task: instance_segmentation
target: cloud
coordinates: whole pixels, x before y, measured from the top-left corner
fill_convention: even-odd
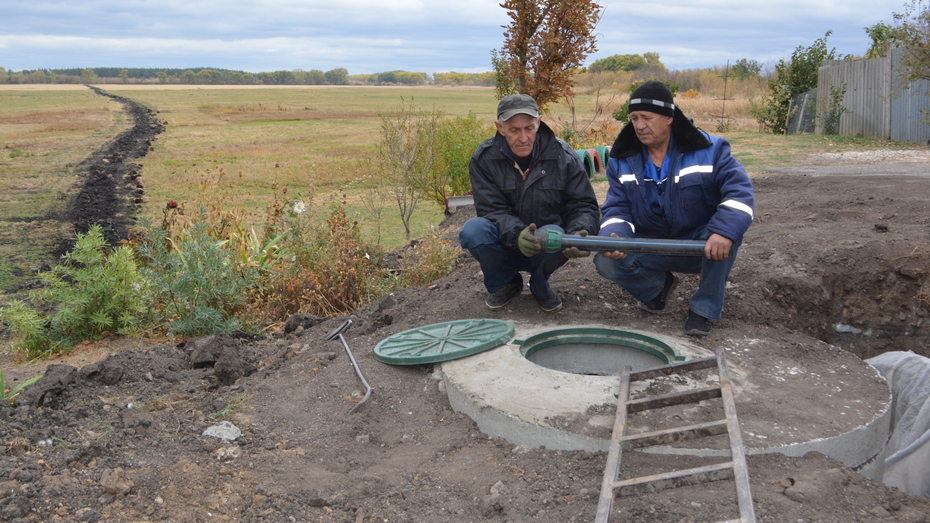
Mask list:
[[[664,64],[672,68],[693,68],[724,65],[727,59],[732,63],[739,58],[750,58],[762,63],[788,57],[797,46],[809,46],[829,30],[833,31],[827,42],[829,48],[835,47],[840,54],[862,55],[871,43],[863,28],[882,21],[891,21],[893,12],[898,8],[897,2],[856,0],[839,2],[828,0],[784,0],[764,3],[729,0],[666,1],[655,3],[608,5],[599,27],[598,51],[588,62],[616,54],[641,54],[645,52],[658,52]]]
[[[353,74],[401,69],[420,72],[481,71],[490,69],[490,50],[500,48],[509,18],[496,0],[129,0],[28,0],[5,5],[0,40],[0,66],[15,70],[39,68],[111,66],[116,67],[218,67],[256,72],[286,69],[330,69],[343,66]],[[893,11],[903,11],[903,0],[779,0],[763,3],[728,0],[664,0],[634,3],[600,0],[606,11],[597,29],[599,50],[588,62],[615,54],[658,52],[665,65],[677,69],[713,66],[745,57],[762,62],[789,57],[795,46],[810,45],[828,30],[835,31],[827,43],[842,53],[863,54],[870,44],[863,27],[891,20]]]

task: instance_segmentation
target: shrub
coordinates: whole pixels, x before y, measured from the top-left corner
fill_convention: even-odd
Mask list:
[[[475,114],[470,112],[468,116],[441,119],[435,134],[435,144],[433,149],[437,157],[433,164],[433,169],[426,181],[425,196],[440,205],[444,205],[446,197],[471,193],[469,166],[471,157],[479,145],[488,138],[494,135],[494,128],[480,121]]]
[[[112,250],[107,246],[100,225],[93,225],[86,234],[78,234],[74,249],[65,255],[62,263],[49,271],[38,274],[43,287],[30,293],[31,306],[20,300],[14,300],[0,310],[0,317],[21,338],[13,342],[13,349],[31,358],[49,355],[69,348],[81,341],[98,339],[104,332],[127,334],[138,332],[148,315],[148,283],[139,271],[131,248],[125,245]]]
[[[768,83],[770,92],[753,105],[752,113],[759,123],[775,134],[785,134],[791,101],[797,96],[817,87],[819,68],[824,60],[832,60],[837,57],[835,49],[827,50],[827,39],[832,31],[827,31],[824,37],[816,40],[810,47],[798,46],[792,54],[790,61],[779,60],[775,68],[775,75]],[[840,58],[848,59],[848,56]]]
[[[287,231],[286,244],[290,257],[281,259],[276,271],[271,275],[253,307],[264,309],[269,319],[280,320],[293,313],[309,313],[321,316],[330,316],[347,313],[381,296],[384,292],[378,284],[380,255],[377,248],[363,245],[357,223],[349,221],[345,212],[345,201],[332,206],[325,218],[312,212],[288,213],[282,215],[279,227]],[[392,292],[396,287],[392,286],[385,292]]]
[[[378,146],[377,163],[379,181],[390,191],[397,206],[407,239],[411,238],[411,218],[435,171],[434,163],[437,158],[436,137],[437,129],[443,114],[439,110],[425,111],[416,107],[412,99],[408,105],[403,99],[400,107],[380,114],[382,139]]]
[[[443,240],[434,228],[426,237],[419,240],[415,245],[413,251],[413,256],[405,258],[401,265],[403,270],[403,286],[419,286],[427,284],[451,272],[457,262],[460,249],[457,245],[448,240]]]
[[[385,268],[380,248],[363,243],[357,223],[347,219],[345,199],[325,207],[286,198],[283,188],[268,210],[262,232],[244,228],[244,214],[214,198],[209,208],[201,204],[195,217],[186,215],[183,206],[171,201],[165,207],[160,225],[141,218],[129,241],[114,250],[106,246],[100,226],[93,226],[86,235],[78,235],[75,247],[54,270],[39,275],[44,287],[30,294],[30,301],[14,300],[0,309],[0,317],[18,337],[13,348],[30,358],[46,356],[108,331],[125,336],[146,331],[186,337],[225,332],[266,322],[279,322],[294,313],[304,312],[322,316],[345,314],[405,285],[423,285],[449,272],[457,261],[458,249],[434,234],[416,243],[412,256],[401,264],[400,270]],[[211,201],[205,193],[196,200]]]
[[[225,247],[229,239],[218,239],[212,234],[219,228],[206,220],[205,209],[201,207],[198,220],[187,230],[176,237],[170,236],[164,228],[152,226],[143,220],[143,236],[136,246],[136,251],[142,263],[141,271],[151,283],[155,311],[157,316],[154,328],[166,330],[171,335],[191,336],[222,332],[229,332],[241,326],[237,314],[244,310],[254,275],[254,268],[235,264],[231,252]]]
[[[842,105],[842,101],[845,95],[847,88],[846,83],[838,85],[830,85],[829,89],[830,93],[826,105],[826,109],[823,115],[823,134],[828,135],[835,135],[839,134],[840,128],[840,121],[843,114],[850,112],[846,107]]]

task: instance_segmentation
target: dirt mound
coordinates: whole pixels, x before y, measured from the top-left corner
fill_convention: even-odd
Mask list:
[[[697,279],[685,277],[667,316],[646,316],[625,293],[596,274],[590,259],[573,260],[554,275],[552,285],[566,303],[560,314],[544,315],[526,292],[499,314],[486,310],[479,267],[466,252],[455,271],[427,286],[399,291],[355,312],[345,338],[375,394],[355,414],[348,411],[362,398],[363,388],[340,342],[324,338],[347,318],[294,318],[285,331],[264,338],[213,336],[170,346],[122,340],[124,349],[98,361],[53,360],[44,377],[12,407],[0,405],[0,435],[6,451],[0,463],[0,521],[252,521],[291,522],[593,521],[606,455],[528,448],[484,436],[471,419],[452,411],[432,365],[390,366],[374,360],[371,349],[383,338],[411,328],[454,319],[492,317],[519,323],[561,325],[593,323],[679,335]],[[930,176],[896,174],[894,164],[869,165],[870,174],[851,178],[823,167],[809,175],[774,173],[756,179],[758,213],[741,249],[728,289],[727,309],[709,337],[695,341],[710,350],[732,339],[764,334],[789,350],[805,351],[817,337],[866,357],[887,350],[912,350],[928,356],[928,254]],[[928,521],[930,502],[871,481],[821,454],[750,456],[749,463],[757,520],[775,522]],[[720,482],[618,501],[621,517],[629,521],[713,521],[732,516],[735,505],[732,484]],[[451,240],[474,209],[462,208],[442,226]],[[242,432],[227,439],[203,433],[222,422],[232,423],[215,429]],[[623,463],[633,471],[644,465],[638,453],[627,453]],[[692,458],[672,457],[667,465],[690,466]],[[26,367],[7,375],[21,380]]]
[[[127,236],[127,227],[131,225],[136,206],[143,202],[144,189],[140,180],[139,165],[133,162],[147,154],[153,139],[164,130],[163,124],[157,120],[152,110],[127,98],[110,94],[96,87],[89,87],[99,95],[106,96],[122,103],[125,110],[133,119],[133,127],[119,135],[107,146],[92,155],[78,166],[82,179],[81,188],[71,200],[68,212],[68,220],[74,224],[76,232],[85,233],[93,224],[99,224],[103,229],[104,236],[111,245]],[[62,250],[67,251],[71,245],[67,245]]]

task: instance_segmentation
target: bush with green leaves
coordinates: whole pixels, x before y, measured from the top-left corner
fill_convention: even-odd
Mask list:
[[[473,153],[482,142],[494,135],[494,128],[478,119],[476,115],[470,112],[467,116],[460,116],[452,118],[442,118],[439,122],[435,135],[434,154],[438,157],[434,160],[432,173],[426,180],[425,197],[443,206],[447,197],[471,193],[469,165]]]
[[[107,246],[100,225],[93,225],[86,234],[78,234],[75,246],[55,268],[38,275],[42,287],[30,293],[28,301],[14,300],[0,310],[0,320],[8,324],[17,337],[12,344],[14,350],[30,358],[45,356],[65,350],[82,341],[98,339],[103,333],[130,334],[138,332],[146,325],[149,309],[147,280],[140,272],[130,247],[124,246],[113,249]]]
[[[410,261],[386,268],[380,247],[363,243],[357,223],[347,217],[344,200],[325,206],[276,199],[262,232],[244,232],[242,215],[216,204],[214,210],[201,205],[196,217],[187,216],[176,202],[169,202],[159,226],[142,218],[130,241],[115,249],[107,246],[99,226],[93,226],[87,234],[78,235],[75,247],[55,269],[39,275],[43,287],[30,293],[28,300],[13,300],[0,309],[0,318],[16,336],[11,347],[30,359],[47,356],[68,348],[81,341],[97,339],[106,332],[122,335],[153,333],[187,337],[223,332],[281,320],[298,311],[327,316],[347,313],[403,286],[424,284],[449,272],[457,260],[458,248],[440,240],[435,234],[417,244]]]
[[[901,47],[902,51],[901,62],[907,81],[921,80],[930,80],[930,3],[920,0],[910,0],[905,6],[904,13],[894,13],[895,27],[888,36],[889,42]]]
[[[257,271],[252,265],[237,263],[227,246],[229,239],[217,239],[210,231],[217,229],[206,219],[205,210],[201,207],[198,219],[187,229],[175,237],[171,236],[162,227],[152,226],[143,220],[143,238],[136,246],[136,252],[141,262],[140,270],[150,282],[155,320],[153,327],[173,335],[193,336],[232,331],[242,326],[237,315],[244,310]]]
[[[816,40],[810,47],[798,46],[794,51],[789,61],[781,60],[776,64],[774,77],[768,81],[770,92],[759,100],[751,104],[750,112],[759,123],[774,134],[784,134],[786,130],[791,101],[797,96],[817,87],[819,69],[824,60],[833,60],[838,58],[835,48],[827,50],[827,39],[833,31],[827,31],[824,37]],[[840,56],[839,59],[849,59],[849,56]]]

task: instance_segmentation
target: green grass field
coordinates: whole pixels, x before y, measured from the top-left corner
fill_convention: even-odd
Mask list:
[[[372,154],[380,138],[380,114],[412,101],[418,109],[439,110],[450,116],[464,116],[471,112],[491,125],[497,101],[491,89],[427,87],[229,87],[105,85],[105,91],[138,101],[159,112],[157,117],[167,123],[165,132],[156,138],[151,152],[142,160],[142,179],[146,192],[143,214],[157,219],[167,201],[192,202],[197,198],[202,182],[222,176],[222,187],[206,197],[222,199],[222,204],[238,208],[257,225],[275,196],[286,187],[288,200],[300,196],[316,205],[325,205],[333,198],[346,199],[351,217],[359,221],[366,238],[390,248],[405,243],[402,224],[391,201],[370,202],[371,177],[377,175]],[[58,219],[77,180],[72,167],[130,125],[119,104],[80,86],[0,86],[0,288],[8,289],[28,275],[30,267],[47,258],[50,250],[70,229]],[[887,142],[857,138],[806,136],[775,136],[743,130],[728,133],[734,152],[754,175],[767,166],[788,166],[799,154],[887,146]],[[576,126],[603,131],[591,135],[609,145],[619,126],[609,116],[621,100],[616,96],[579,95],[574,101]],[[413,236],[418,236],[442,220],[442,208],[422,200],[413,219]],[[556,105],[546,119],[557,129],[573,119],[569,107]],[[713,132],[715,120],[698,117],[698,124]],[[599,117],[593,117],[597,105],[607,106]],[[688,102],[699,108],[701,99]],[[380,206],[380,219],[372,206]]]
[[[472,89],[351,87],[337,88],[315,88],[311,87],[230,89],[214,88],[158,89],[152,88],[120,89],[116,86],[107,86],[108,92],[130,98],[157,110],[159,118],[167,121],[166,132],[158,137],[150,154],[144,159],[143,180],[147,193],[146,214],[156,215],[168,200],[189,201],[197,183],[205,176],[214,177],[221,171],[235,194],[232,198],[246,211],[259,214],[271,203],[271,196],[275,189],[288,188],[288,195],[314,196],[315,204],[324,204],[332,197],[345,197],[359,222],[372,221],[362,201],[372,175],[371,154],[380,138],[380,114],[411,101],[420,109],[438,109],[451,116],[465,116],[471,111],[489,122],[493,117],[496,102],[492,91]],[[388,203],[382,213],[381,233],[386,246],[395,246],[404,241],[402,224]],[[430,202],[422,202],[413,220],[417,231],[421,232],[442,220],[442,209]],[[363,223],[363,230],[372,231],[375,225]]]
[[[0,89],[0,289],[7,289],[30,274],[30,268],[46,259],[62,238],[71,233],[69,225],[60,221],[77,179],[72,167],[128,127],[129,123],[121,105],[99,96],[84,87],[67,89],[23,85],[21,89]]]

